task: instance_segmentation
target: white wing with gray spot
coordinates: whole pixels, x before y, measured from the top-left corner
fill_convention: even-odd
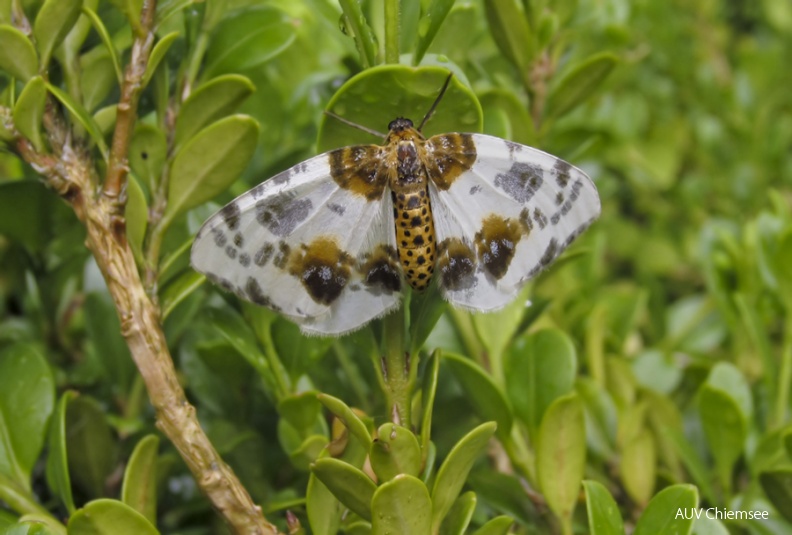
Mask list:
[[[470,133],[477,152],[475,162],[445,189],[431,183],[430,191],[439,248],[436,273],[443,296],[454,305],[477,311],[495,310],[506,305],[526,282],[545,268],[579,235],[597,218],[600,212],[600,202],[595,185],[585,173],[560,159],[539,150],[490,136]]]
[[[193,267],[215,283],[247,300],[276,310],[299,324],[305,331],[316,334],[334,335],[353,330],[398,305],[400,298],[400,275],[391,273],[378,272],[379,277],[371,277],[372,259],[393,242],[392,231],[386,233],[387,224],[392,225],[391,203],[386,189],[383,199],[368,200],[341,187],[331,176],[328,153],[310,159],[268,180],[238,197],[209,219],[199,231],[192,248],[191,259]]]

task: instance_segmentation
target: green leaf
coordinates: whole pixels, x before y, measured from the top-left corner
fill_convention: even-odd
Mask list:
[[[117,50],[109,33],[101,19],[94,10],[84,6],[82,11],[90,20],[94,28],[97,32],[104,45],[112,65],[112,70],[115,74],[115,79],[120,87],[123,83],[124,78],[119,59]],[[85,103],[87,107],[92,108]]]
[[[37,74],[38,70],[38,59],[36,51],[32,43],[22,32],[7,24],[2,24],[0,27],[0,68],[8,73],[8,74],[25,82]]]
[[[89,33],[91,28],[91,20],[84,14],[80,16],[75,24],[64,39],[61,46],[55,53],[61,65],[67,65],[69,61],[73,61],[77,56]],[[96,11],[99,0],[84,0],[81,8]]]
[[[26,84],[19,97],[13,111],[13,118],[16,129],[32,143],[37,151],[41,152],[44,148],[44,142],[41,134],[42,122],[47,93],[46,85],[40,76],[35,76]]]
[[[372,528],[371,535],[418,534],[429,534],[432,523],[432,503],[428,490],[422,481],[410,475],[402,474],[381,485],[374,494],[371,504]]]
[[[83,0],[45,0],[35,19],[33,27],[33,33],[41,60],[42,67],[46,68],[53,51],[65,38],[77,21],[81,13]]]
[[[109,296],[103,292],[92,292],[86,296],[85,307],[85,324],[92,343],[97,360],[104,377],[114,393],[120,397],[126,397],[136,373],[135,367],[128,346],[121,333],[121,326],[114,306]]]
[[[493,89],[478,95],[484,115],[484,133],[511,140],[527,145],[535,144],[536,136],[533,129],[533,121],[525,106],[516,96],[513,92],[501,89]]]
[[[209,81],[198,88],[189,96],[180,109],[176,125],[174,142],[177,147],[187,141],[204,127],[232,113],[254,92],[255,88],[248,78],[240,75],[231,74],[217,77]]]
[[[210,78],[221,74],[233,72],[242,72],[256,68],[269,61],[289,47],[296,37],[294,23],[285,12],[273,7],[262,7],[254,9],[242,10],[220,22],[214,32],[206,56],[205,76]]]
[[[186,144],[174,159],[171,168],[167,208],[162,224],[168,223],[177,215],[214,197],[228,188],[248,164],[256,148],[258,135],[258,125],[252,118],[240,115],[234,115],[218,121],[203,129]]]
[[[372,443],[372,438],[365,424],[342,400],[326,394],[318,394],[318,399],[323,405],[339,419],[350,432],[360,443],[366,451],[370,450]]]
[[[425,462],[429,451],[429,447],[431,439],[431,433],[433,413],[439,375],[439,371],[441,355],[440,350],[435,350],[425,368],[421,393],[422,412],[420,434],[421,448],[423,461]]]
[[[588,518],[588,524],[591,535],[624,535],[623,521],[618,506],[610,493],[601,483],[591,480],[584,480],[583,485],[585,490]]]
[[[568,72],[549,95],[547,105],[547,116],[557,118],[571,110],[593,95],[599,87],[617,65],[619,60],[616,56],[610,53],[601,53],[589,57],[573,67]]]
[[[171,279],[162,288],[160,292],[160,305],[162,310],[161,315],[163,320],[169,316],[175,308],[202,286],[206,280],[205,276],[190,269],[186,269],[179,275]]]
[[[62,202],[55,193],[38,180],[0,181],[0,233],[9,239],[19,241],[30,252],[38,252],[47,245],[54,233],[61,214]]]
[[[338,500],[322,482],[318,478],[315,474],[311,473],[306,492],[306,512],[312,532],[316,535],[337,535],[342,513],[344,512]]]
[[[627,492],[631,499],[640,505],[646,504],[653,495],[657,468],[657,453],[653,438],[650,432],[644,430],[636,436],[629,439],[622,449],[620,472],[622,481]]]
[[[127,202],[125,206],[125,216],[127,240],[139,264],[142,262],[143,256],[143,249],[142,249],[148,223],[148,206],[145,194],[138,182],[138,179],[133,176],[128,178],[127,183]],[[163,319],[167,316],[163,313]]]
[[[117,500],[99,499],[90,502],[83,508],[70,517],[68,525],[68,535],[159,535],[157,529],[142,515],[127,505]]]
[[[140,28],[140,17],[143,1],[144,0],[110,0],[112,4],[116,6],[124,15],[133,29],[133,31],[138,31]],[[158,4],[168,4],[168,0],[163,1],[165,2],[158,2]],[[158,12],[162,6],[158,5]]]
[[[477,364],[471,360],[462,356],[446,352],[443,357],[454,375],[461,384],[466,396],[472,404],[481,418],[485,420],[493,420],[497,422],[499,436],[503,437],[508,436],[511,430],[513,420],[512,411],[504,394],[500,388],[488,374]]]
[[[66,413],[66,447],[68,455],[69,472],[75,484],[91,497],[104,495],[106,480],[115,469],[117,454],[117,445],[105,414],[95,401],[85,394],[69,401]]]
[[[71,515],[76,509],[73,499],[68,463],[67,444],[66,416],[69,403],[79,395],[74,391],[65,391],[58,402],[57,409],[51,418],[48,442],[48,453],[46,465],[46,477],[49,488],[59,498]]]
[[[507,535],[511,526],[514,522],[513,519],[507,516],[499,516],[492,519],[486,523],[480,528],[473,533],[473,535]]]
[[[576,503],[584,473],[586,456],[585,427],[582,402],[577,394],[572,393],[555,400],[546,411],[540,426],[536,451],[537,477],[540,487],[550,509],[562,519],[570,519]]]
[[[73,98],[57,87],[47,83],[47,88],[68,110],[72,118],[81,124],[89,134],[100,150],[104,158],[107,158],[108,149],[104,139],[104,135],[98,125],[90,114],[83,106],[72,99]]]
[[[739,370],[729,363],[721,362],[714,367],[707,381],[701,388],[698,395],[698,405],[702,423],[717,469],[721,483],[728,494],[731,488],[732,468],[743,451],[748,431],[747,427],[752,413],[749,389]]]
[[[407,428],[391,423],[384,423],[378,430],[378,438],[372,444],[370,452],[370,460],[371,466],[379,481],[388,481],[401,474],[416,476],[420,473],[422,462],[421,448],[415,435]]]
[[[670,439],[670,443],[672,444],[693,481],[698,487],[705,500],[711,503],[717,503],[716,496],[710,482],[710,474],[705,464],[689,440],[684,436],[680,430],[667,428],[663,430],[664,435]]]
[[[528,289],[526,288],[510,303],[498,311],[472,315],[472,321],[479,339],[485,347],[491,360],[502,360],[505,351],[521,323],[522,318],[526,310],[525,299]]]
[[[472,518],[477,502],[476,495],[472,490],[459,496],[445,518],[440,527],[439,535],[463,535],[465,532]]]
[[[525,14],[520,10],[515,0],[485,0],[484,5],[491,36],[500,50],[514,65],[519,73],[527,73],[535,53],[533,41]]]
[[[312,467],[312,472],[335,496],[338,500],[352,511],[367,520],[372,521],[372,512],[371,508],[372,498],[377,488],[373,481],[364,473],[360,470],[343,461],[330,458],[324,458],[316,461]]]
[[[151,52],[147,66],[142,81],[142,88],[147,87],[151,79],[173,43],[179,36],[179,32],[174,31],[162,37],[154,46]]]
[[[210,309],[207,314],[208,318],[213,329],[236,349],[269,385],[275,384],[273,373],[267,360],[259,348],[255,335],[242,317],[227,307],[220,309]]]
[[[144,123],[137,125],[129,147],[129,158],[130,166],[135,175],[152,191],[156,191],[162,175],[167,156],[167,141],[165,132],[157,126]]]
[[[413,59],[413,64],[418,65],[434,39],[454,4],[456,0],[432,0],[427,10],[421,17],[418,27],[418,36]]]
[[[792,522],[792,468],[781,468],[762,472],[759,476],[759,480],[763,490],[776,509],[787,521]]]
[[[398,117],[409,117],[418,125],[435,100],[451,70],[455,72],[456,66],[449,62],[445,68],[434,66],[410,67],[402,65],[384,65],[365,70],[348,80],[335,94],[325,108],[347,120],[378,131],[385,131],[392,120]],[[482,123],[481,109],[474,94],[462,79],[455,73],[442,100],[423,130],[427,137],[436,134],[458,131],[463,132],[480,131]],[[340,147],[364,143],[382,143],[383,139],[351,127],[330,116],[322,116],[318,138],[318,151],[323,152]]]
[[[117,86],[118,82],[113,72],[111,56],[104,50],[99,51],[86,54],[81,57],[81,75],[82,101],[87,111],[92,111],[101,105],[111,91]]]
[[[49,365],[38,349],[31,345],[17,343],[6,348],[0,354],[0,431],[0,472],[8,476],[22,489],[30,490],[32,469],[41,451],[47,430],[47,422],[54,408],[55,384]]]
[[[569,336],[559,329],[545,329],[518,338],[505,356],[504,373],[507,393],[516,413],[527,426],[532,437],[536,435],[539,425],[546,410],[555,399],[572,391],[577,369],[577,355],[573,344]]]
[[[689,513],[698,506],[698,495],[696,487],[684,483],[667,487],[655,495],[646,508],[637,523],[633,535],[655,535],[661,533],[665,534],[686,535],[692,531],[693,519],[689,520],[678,514],[680,509]]]
[[[292,394],[281,399],[278,403],[277,410],[281,417],[285,419],[298,430],[309,429],[313,427],[320,413],[321,406],[317,397],[317,392],[313,391],[307,391],[296,394]]]
[[[496,430],[496,422],[487,422],[475,428],[456,443],[438,471],[432,491],[432,533],[436,533],[443,520],[457,498],[475,461],[479,456]]]
[[[306,471],[310,469],[311,463],[318,459],[328,443],[328,438],[324,435],[311,435],[300,443],[298,447],[288,452],[290,460],[295,467],[302,471]]]
[[[150,521],[152,525],[156,525],[157,493],[157,467],[159,439],[156,435],[148,435],[138,442],[130,458],[125,472],[121,494],[121,501],[131,507]]]

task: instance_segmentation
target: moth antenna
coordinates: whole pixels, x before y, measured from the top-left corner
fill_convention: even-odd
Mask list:
[[[349,126],[365,132],[378,137],[383,140],[387,135],[382,133],[359,124],[348,120],[330,111],[325,110],[323,113]]]
[[[453,76],[453,72],[450,72],[443,85],[438,95],[430,108],[424,117],[419,126],[417,130],[420,132],[424,126],[431,117],[440,101],[444,95],[449,85],[450,81]]]

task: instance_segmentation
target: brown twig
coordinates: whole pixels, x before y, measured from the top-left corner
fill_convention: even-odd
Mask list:
[[[194,407],[187,400],[178,379],[162,328],[159,308],[146,293],[132,253],[125,239],[124,222],[118,208],[123,206],[122,194],[127,173],[127,152],[132,129],[136,118],[141,79],[146,67],[153,40],[151,30],[155,6],[155,0],[144,0],[142,24],[146,34],[136,37],[130,64],[127,68],[107,175],[103,191],[98,195],[95,162],[85,147],[74,144],[67,124],[56,106],[48,105],[45,109],[44,125],[53,154],[38,153],[31,143],[16,132],[8,109],[0,107],[0,115],[7,129],[14,133],[16,150],[72,207],[87,229],[86,244],[99,266],[120,318],[122,331],[156,412],[157,426],[174,444],[212,504],[236,533],[248,535],[276,535],[278,529],[268,522],[230,467],[224,463],[199,424]]]
[[[128,172],[128,149],[137,116],[137,108],[143,80],[154,41],[153,23],[156,10],[156,0],[144,0],[141,13],[139,32],[134,39],[130,61],[126,68],[119,102],[117,106],[117,118],[102,195],[114,205],[116,213],[120,214],[125,201],[122,196]]]

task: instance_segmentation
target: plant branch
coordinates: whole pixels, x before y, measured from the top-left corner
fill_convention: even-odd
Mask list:
[[[114,202],[118,213],[125,202],[122,197],[128,172],[128,150],[136,120],[138,103],[142,87],[142,82],[148,63],[149,57],[154,41],[153,25],[156,8],[156,0],[144,0],[140,20],[140,32],[136,35],[132,48],[131,58],[125,72],[124,81],[121,88],[121,96],[117,108],[117,118],[103,190],[104,196]]]
[[[405,341],[405,320],[403,311],[399,310],[389,314],[383,318],[383,334],[381,368],[381,373],[384,384],[388,407],[393,423],[409,428],[411,427],[412,370],[410,362],[412,356],[406,351],[407,345]]]

